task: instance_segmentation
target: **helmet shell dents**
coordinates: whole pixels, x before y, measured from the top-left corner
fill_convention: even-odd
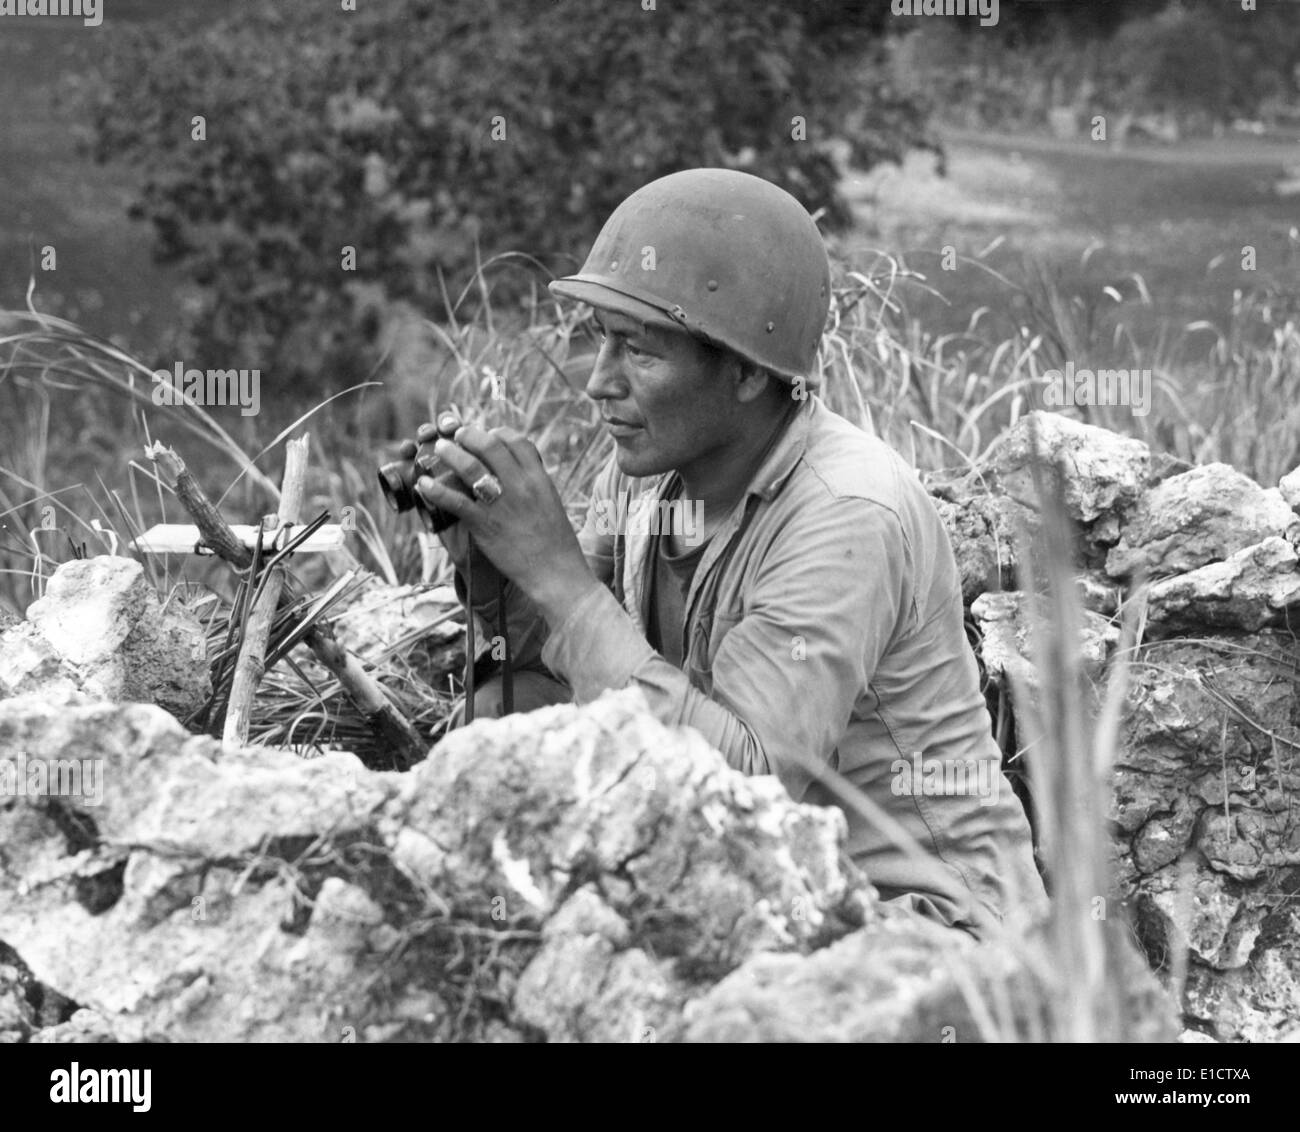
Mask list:
[[[734,170],[701,168],[671,174],[647,184],[624,200],[604,224],[580,272],[550,283],[550,290],[558,296],[623,313],[651,325],[674,326],[730,349],[788,381],[811,375],[830,304],[830,265],[823,239],[810,215],[793,196],[762,178]]]

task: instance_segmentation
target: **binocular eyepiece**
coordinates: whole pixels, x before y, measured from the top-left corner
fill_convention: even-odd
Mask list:
[[[417,434],[417,441],[405,441],[399,451],[399,459],[379,467],[377,474],[381,491],[390,508],[399,513],[416,510],[427,529],[434,533],[447,529],[458,521],[455,515],[427,503],[416,489],[415,484],[421,476],[428,475],[449,488],[469,497],[470,492],[454,471],[434,454],[433,447],[438,438],[452,438],[463,422],[457,409],[452,407],[439,414],[435,426],[423,426]]]

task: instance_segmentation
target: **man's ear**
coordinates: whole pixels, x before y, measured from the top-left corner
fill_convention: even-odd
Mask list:
[[[733,356],[732,361],[735,367],[734,384],[736,399],[742,403],[752,402],[764,395],[770,382],[777,380],[761,367],[745,360]]]

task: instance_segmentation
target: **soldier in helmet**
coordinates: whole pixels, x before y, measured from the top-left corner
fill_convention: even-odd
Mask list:
[[[664,724],[693,726],[744,774],[776,774],[795,800],[841,806],[849,822],[848,850],[884,898],[906,900],[925,914],[978,933],[1017,907],[1037,907],[1043,899],[1025,813],[1004,778],[964,627],[959,575],[945,528],[917,476],[889,446],[830,411],[815,394],[814,359],[831,300],[828,257],[813,220],[793,197],[765,180],[733,170],[695,169],[660,178],[634,193],[609,217],[580,273],[550,284],[555,295],[591,304],[603,338],[585,393],[598,403],[617,450],[592,487],[587,522],[576,536],[534,444],[510,430],[464,426],[436,452],[476,492],[468,498],[425,476],[416,485],[426,501],[461,520],[442,535],[462,580],[473,571],[477,613],[493,625],[499,612],[490,578],[500,570],[515,668],[515,708],[524,710],[636,685]],[[478,714],[500,714],[500,686],[489,682],[475,697]]]

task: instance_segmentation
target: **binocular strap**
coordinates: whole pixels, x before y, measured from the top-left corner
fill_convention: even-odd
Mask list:
[[[475,676],[476,644],[473,583],[473,539],[469,537],[470,567],[466,572],[465,579],[466,594],[465,667],[463,680],[465,697],[464,723],[473,722],[475,707]],[[512,662],[507,623],[506,596],[506,578],[497,570],[497,631],[504,647],[502,666],[502,714],[513,713],[513,683]]]

